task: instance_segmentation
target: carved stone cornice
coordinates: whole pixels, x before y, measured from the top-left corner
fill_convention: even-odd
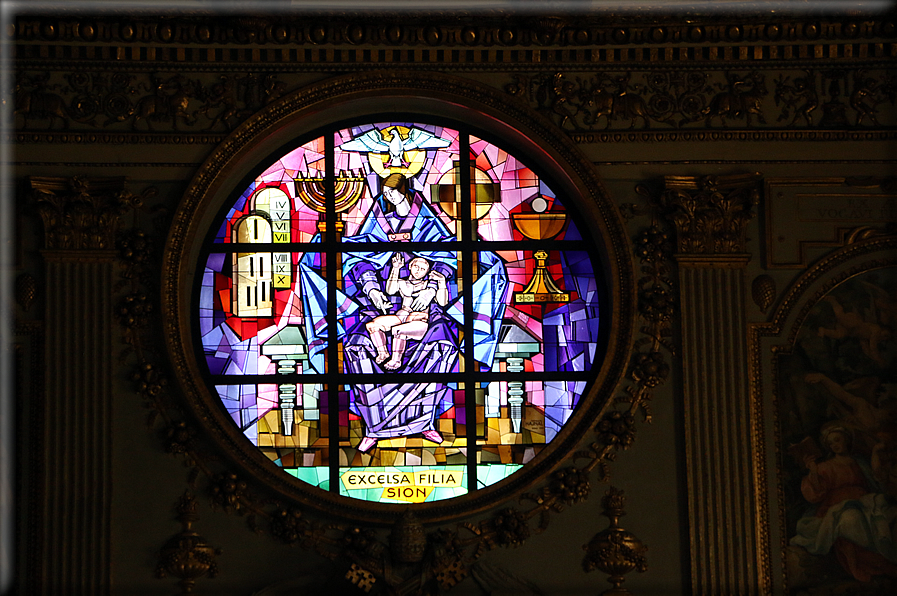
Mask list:
[[[894,40],[895,26],[886,14],[856,11],[846,19],[844,14],[757,13],[722,18],[693,11],[688,14],[664,15],[649,10],[627,11],[617,6],[611,8],[590,7],[589,14],[546,15],[510,13],[419,12],[415,14],[382,11],[287,13],[248,17],[236,16],[139,15],[77,16],[18,16],[12,34],[16,43],[52,42],[73,43],[97,42],[137,46],[151,44],[174,47],[190,45],[209,47],[259,45],[273,47],[307,46],[311,47],[385,45],[395,47],[539,47],[543,46],[578,47],[611,45],[640,46],[668,43],[700,45],[743,43],[853,43]]]
[[[682,264],[701,267],[744,267],[747,262],[745,235],[746,226],[753,214],[752,210],[759,200],[758,184],[762,177],[759,173],[728,176],[665,176],[664,189],[656,199],[660,206],[664,217],[675,226],[677,238],[677,258]]]
[[[44,223],[44,249],[51,250],[105,251],[114,247],[114,237],[120,215],[142,203],[143,197],[131,193],[125,190],[126,177],[98,178],[75,176],[70,178],[58,177],[28,177],[29,204],[34,207]]]

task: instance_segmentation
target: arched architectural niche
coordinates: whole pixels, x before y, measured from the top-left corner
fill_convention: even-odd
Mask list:
[[[819,580],[869,587],[838,561],[858,558],[838,556],[837,546],[816,540],[818,532],[805,529],[803,538],[797,536],[801,518],[812,519],[821,495],[803,495],[802,483],[809,473],[807,458],[827,463],[830,456],[823,439],[834,426],[846,426],[854,437],[851,456],[868,462],[875,440],[887,442],[887,450],[893,450],[896,428],[862,429],[854,406],[868,404],[863,410],[897,413],[896,402],[881,408],[875,403],[876,383],[893,384],[894,321],[879,319],[874,301],[894,299],[883,294],[897,285],[897,238],[870,231],[866,234],[857,233],[849,244],[816,261],[783,292],[769,323],[750,325],[751,395],[759,411],[765,411],[762,430],[767,439],[765,450],[755,454],[768,480],[769,491],[758,491],[758,505],[764,524],[757,530],[768,537],[771,548],[770,571],[792,591],[819,584]],[[863,326],[874,326],[887,332],[876,337],[877,348],[871,349],[867,340],[863,348],[862,330],[839,329],[838,318],[846,313],[859,315]],[[833,542],[843,533],[837,522],[821,517],[830,527]],[[854,363],[835,363],[833,350]],[[893,495],[895,488],[880,485],[881,490]],[[871,499],[878,489],[866,491]],[[878,361],[869,352],[878,353]]]

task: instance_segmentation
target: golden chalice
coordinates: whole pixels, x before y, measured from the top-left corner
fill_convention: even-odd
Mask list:
[[[566,212],[554,213],[546,212],[548,205],[547,201],[540,196],[531,201],[532,212],[522,212],[510,214],[513,224],[522,235],[531,240],[547,240],[553,238],[559,234],[563,228],[566,221]],[[536,266],[532,279],[523,291],[515,293],[514,298],[515,303],[565,303],[570,301],[570,295],[560,290],[550,276],[546,264],[549,252],[542,250],[536,250],[533,255],[536,260]]]
[[[540,196],[533,199],[530,204],[534,211],[528,212],[520,212],[511,214],[512,222],[519,232],[527,238],[534,240],[545,240],[553,238],[561,232],[566,221],[566,213],[562,212],[558,213],[545,212],[548,206],[547,201]]]

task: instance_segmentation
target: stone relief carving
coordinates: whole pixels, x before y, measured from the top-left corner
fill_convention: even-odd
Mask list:
[[[761,128],[864,128],[894,125],[897,121],[895,111],[883,109],[897,102],[897,76],[884,69],[849,70],[831,69],[818,73],[812,70],[785,69],[777,71],[739,70],[728,71],[706,70],[615,70],[528,75],[515,75],[513,81],[505,86],[505,91],[528,102],[569,132],[629,129],[648,129],[658,126],[679,130],[708,129],[734,127]]]
[[[504,91],[525,101],[570,133],[624,130],[690,131],[741,128],[776,130],[878,129],[897,125],[897,76],[882,68],[859,69],[702,70],[658,70],[640,69],[562,72],[514,75]],[[296,75],[235,70],[226,74],[162,72],[90,72],[26,71],[16,76],[14,123],[18,131],[45,131],[56,130],[154,132],[227,132],[261,108],[302,85]]]
[[[168,131],[213,131],[226,132],[260,108],[281,96],[287,89],[287,83],[278,79],[277,75],[248,72],[239,74],[205,75],[195,78],[175,73],[76,72],[67,74],[46,72],[22,73],[16,79],[15,124],[21,130],[39,130],[68,129],[74,126],[85,130],[105,129],[143,132]]]
[[[897,76],[887,71],[870,73],[869,69],[827,69],[819,72],[809,69],[799,75],[781,75],[775,82],[775,103],[782,106],[777,122],[791,120],[789,126],[794,127],[799,120],[807,127],[814,127],[814,116],[819,116],[818,127],[881,126],[878,118],[879,106],[894,105],[897,97]]]
[[[697,177],[669,176],[665,177],[665,188],[654,200],[665,218],[676,227],[678,253],[688,255],[738,255],[746,252],[745,235],[746,227],[753,214],[752,210],[759,200],[758,184],[762,178],[759,173],[742,175]],[[636,191],[650,198],[653,193],[645,186],[639,186]]]

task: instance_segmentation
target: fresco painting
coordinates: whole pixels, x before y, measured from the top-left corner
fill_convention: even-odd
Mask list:
[[[897,588],[897,268],[881,268],[856,275],[835,286],[811,308],[798,333],[793,353],[780,358],[778,404],[782,435],[782,467],[787,529],[786,562],[789,593],[804,596],[847,594],[893,594]]]

